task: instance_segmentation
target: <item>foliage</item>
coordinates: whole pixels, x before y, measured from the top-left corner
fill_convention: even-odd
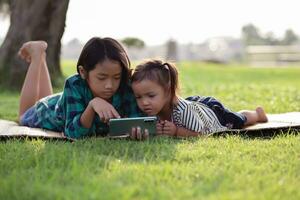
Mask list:
[[[54,83],[62,77],[59,64],[61,43],[61,38],[65,29],[65,21],[67,9],[69,4],[69,0],[15,0],[13,1],[3,1],[2,5],[7,2],[11,2],[10,13],[10,25],[4,40],[0,48],[0,84],[4,84],[12,89],[20,89],[26,74],[28,64],[19,59],[17,55],[19,49],[23,43],[32,40],[43,40],[48,42],[47,55],[47,62],[52,79]]]
[[[288,29],[287,31],[286,29],[285,35],[282,41],[282,44],[285,44],[290,45],[294,43],[295,41],[299,41],[299,36],[296,35],[292,29]]]
[[[291,45],[299,41],[299,36],[291,29],[286,30],[284,37],[282,39],[276,38],[272,32],[268,32],[264,36],[257,27],[252,24],[249,24],[242,27],[242,38],[244,41],[246,45]]]
[[[142,40],[138,38],[132,37],[127,37],[123,39],[122,38],[121,42],[128,47],[143,48],[145,46],[145,42]]]

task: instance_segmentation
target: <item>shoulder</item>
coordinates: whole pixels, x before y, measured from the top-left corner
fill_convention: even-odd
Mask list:
[[[173,110],[178,112],[182,112],[188,108],[191,103],[191,102],[184,99],[180,97],[179,97],[177,102],[176,105],[175,105]]]
[[[85,80],[82,79],[79,74],[75,74],[71,76],[66,79],[65,83],[65,87],[68,86],[74,86],[72,87],[80,86],[78,87],[85,85]]]
[[[190,112],[188,111],[189,109],[189,105],[190,107],[191,102],[188,101],[180,97],[179,97],[177,102],[175,106],[174,104],[173,111],[173,119],[174,123],[180,126],[182,126],[182,124],[186,114],[186,112]]]
[[[74,98],[78,99],[78,98],[82,99],[87,102],[92,98],[92,94],[85,80],[80,77],[80,75],[76,74],[71,76],[66,79],[63,92],[63,96],[66,98]]]
[[[80,75],[76,74],[67,78],[65,82],[64,89],[63,93],[68,93],[73,92],[71,93],[78,92],[84,94],[89,88],[85,80],[80,77]]]

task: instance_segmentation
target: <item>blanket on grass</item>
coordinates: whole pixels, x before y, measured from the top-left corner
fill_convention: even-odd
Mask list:
[[[246,135],[252,137],[263,136],[273,136],[279,133],[284,133],[296,130],[296,131],[300,130],[300,112],[288,112],[290,113],[272,114],[268,114],[269,121],[266,123],[261,123],[251,126],[246,127],[243,129],[236,130],[234,129],[223,132],[215,133],[218,135],[226,133],[233,134],[239,134]],[[62,133],[42,129],[25,127],[26,126],[19,126],[16,122],[5,120],[0,120],[0,139],[19,138],[33,138],[54,139],[72,141],[75,139],[68,138]]]

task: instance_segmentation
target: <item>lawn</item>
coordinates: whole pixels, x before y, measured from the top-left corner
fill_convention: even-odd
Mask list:
[[[300,199],[300,135],[296,132],[285,132],[271,139],[223,135],[219,137],[203,137],[182,140],[163,137],[155,138],[142,142],[126,140],[112,140],[105,138],[91,138],[77,141],[72,143],[59,141],[29,140],[9,140],[0,142],[0,199],[231,199]],[[300,111],[300,67],[269,68],[252,68],[247,66],[229,65],[218,65],[193,62],[178,63],[180,73],[181,91],[181,96],[197,95],[215,96],[226,105],[234,110],[247,109],[254,109],[256,105],[263,105],[268,113],[275,113],[295,111]],[[2,90],[0,94],[0,119],[16,120],[18,105],[18,93]],[[75,72],[75,62],[65,61],[63,65],[63,71],[66,76]]]

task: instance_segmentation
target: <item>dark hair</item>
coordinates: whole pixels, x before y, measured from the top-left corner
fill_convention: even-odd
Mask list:
[[[123,87],[124,83],[128,83],[131,74],[130,65],[130,61],[128,56],[125,50],[121,44],[117,40],[107,37],[105,38],[93,37],[85,44],[82,50],[77,63],[77,71],[79,74],[79,66],[82,66],[87,73],[95,68],[96,64],[101,63],[107,59],[110,60],[119,62],[122,68],[122,71],[120,87]]]
[[[167,62],[164,62],[160,60],[152,59],[154,60],[149,60],[142,63],[137,66],[136,67],[132,76],[132,83],[137,82],[139,82],[143,80],[149,80],[154,81],[164,88],[166,91],[170,90],[171,97],[172,101],[175,97],[177,97],[178,85],[178,72],[175,65]],[[172,104],[173,100],[171,103]]]

